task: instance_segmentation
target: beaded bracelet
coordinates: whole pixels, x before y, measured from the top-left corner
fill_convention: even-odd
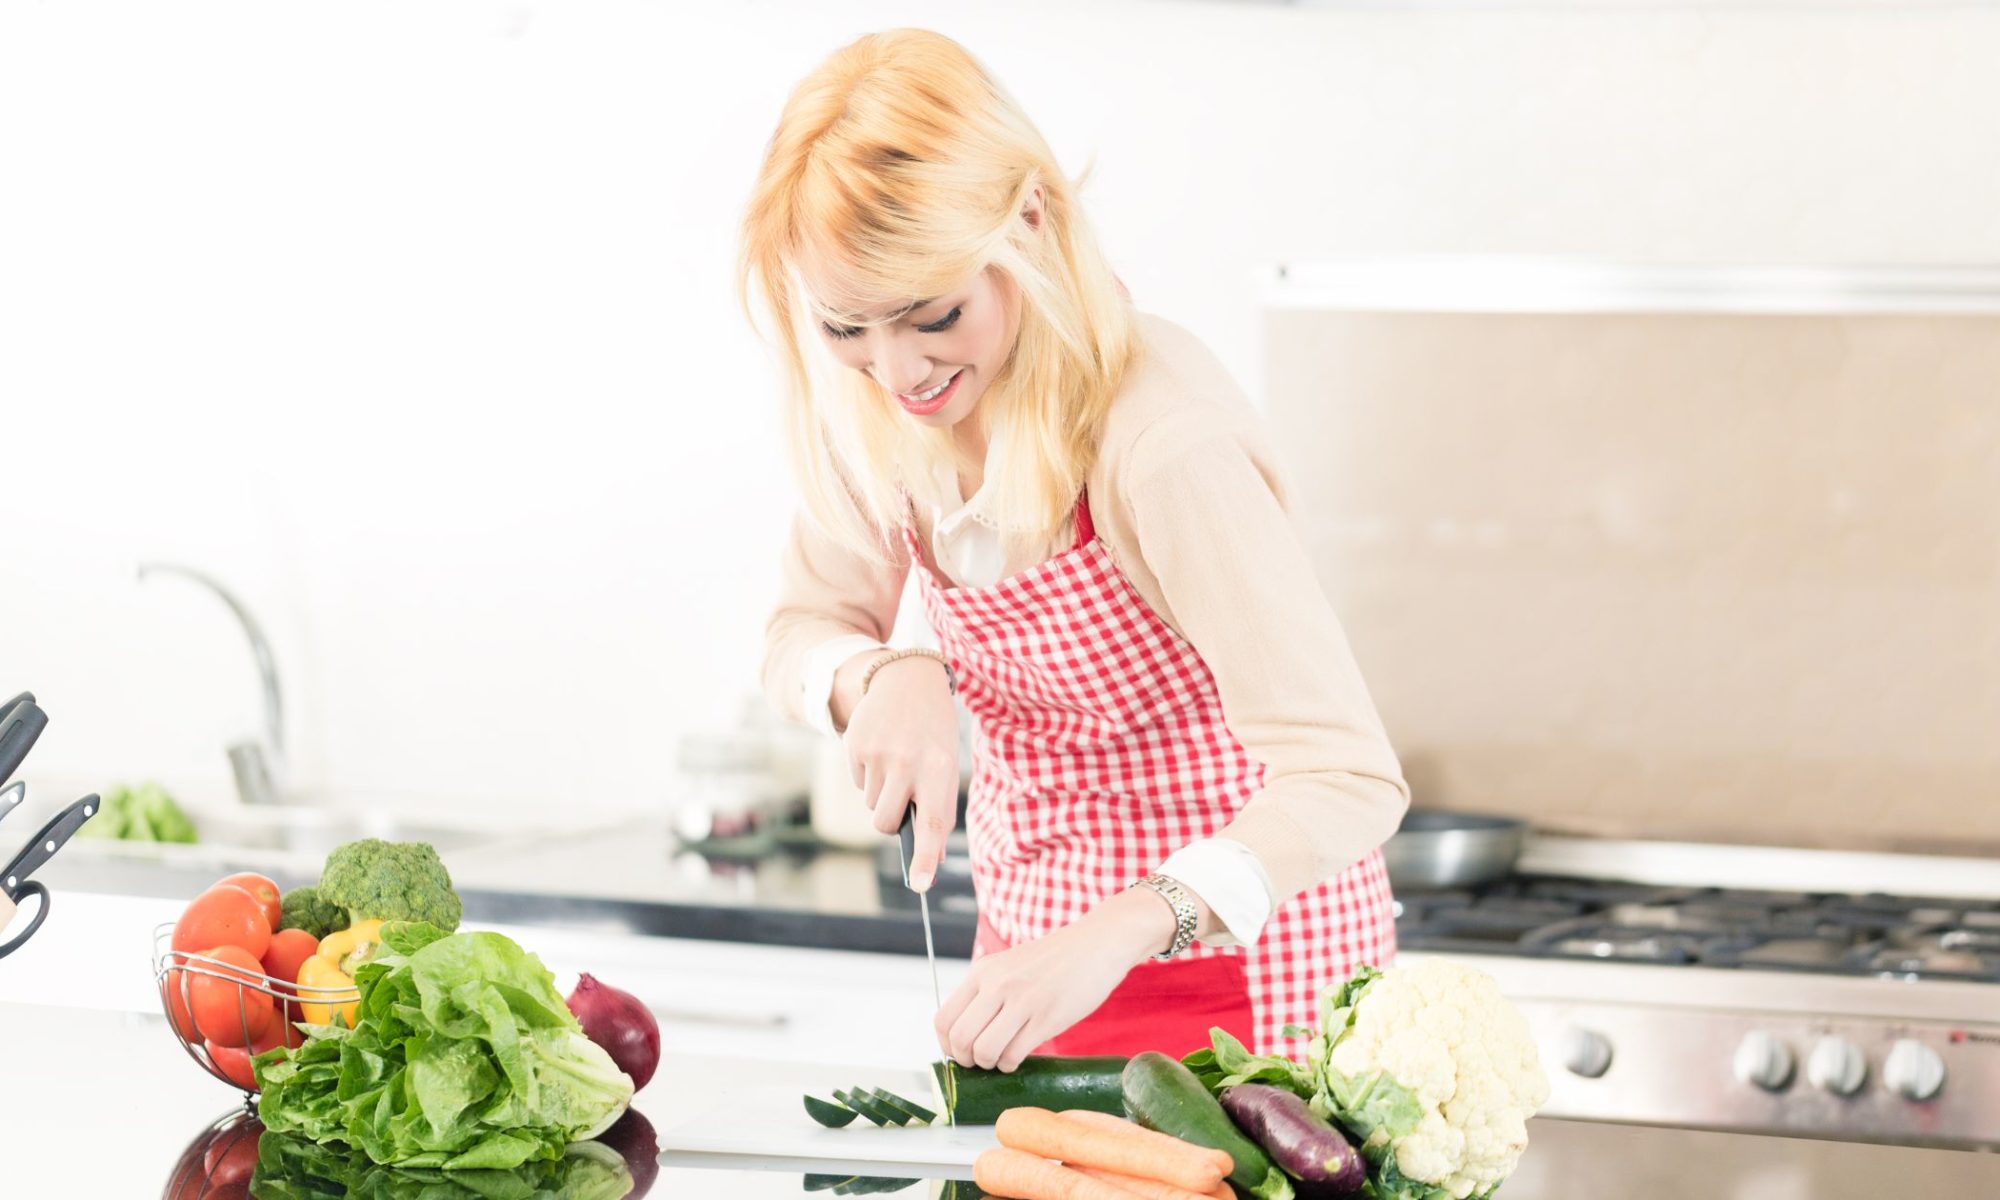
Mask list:
[[[893,651],[876,659],[865,671],[860,682],[860,694],[865,696],[876,672],[886,665],[901,659],[920,656],[934,659],[945,667],[950,695],[957,695],[957,678],[955,669],[941,652],[928,648],[916,647]]]

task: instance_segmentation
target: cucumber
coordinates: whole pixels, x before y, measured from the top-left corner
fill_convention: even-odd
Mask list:
[[[869,1088],[864,1091],[867,1096],[884,1106],[900,1110],[910,1116],[919,1124],[930,1125],[936,1121],[938,1115],[932,1111],[879,1088]]]
[[[910,1119],[908,1115],[898,1110],[891,1109],[877,1103],[858,1090],[852,1091],[835,1090],[833,1094],[836,1100],[860,1113],[878,1126],[893,1124],[900,1126],[906,1125]]]
[[[1256,1197],[1292,1196],[1288,1180],[1264,1151],[1242,1133],[1222,1107],[1187,1067],[1167,1055],[1149,1051],[1133,1057],[1122,1073],[1123,1098],[1126,1115],[1144,1127],[1229,1154],[1234,1165],[1229,1181]]]
[[[949,1060],[931,1064],[948,1119],[954,1124],[994,1124],[1001,1112],[1014,1107],[1037,1107],[1059,1112],[1068,1109],[1083,1109],[1124,1116],[1121,1075],[1130,1060],[1116,1056],[1073,1057],[1061,1056],[1027,1056],[1013,1073],[962,1067]]]
[[[855,1110],[808,1095],[803,1097],[805,1110],[814,1121],[827,1128],[842,1128],[851,1123],[858,1114]]]

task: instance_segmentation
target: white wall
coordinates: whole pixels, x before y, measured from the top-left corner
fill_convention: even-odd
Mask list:
[[[32,685],[57,716],[29,774],[87,785],[152,775],[201,801],[229,796],[221,744],[256,724],[252,668],[223,610],[184,584],[131,582],[134,563],[152,557],[193,561],[233,582],[266,619],[285,671],[298,779],[328,792],[404,804],[645,808],[671,793],[673,735],[717,720],[753,683],[788,494],[775,437],[775,375],[734,309],[730,272],[737,209],[788,86],[826,52],[866,30],[920,23],[961,37],[1020,95],[1073,171],[1097,155],[1089,202],[1139,302],[1195,328],[1256,388],[1255,266],[1284,258],[1413,253],[1552,253],[1679,261],[2000,261],[2000,14],[1988,7],[1339,11],[1203,2],[565,4],[487,3],[0,4],[0,690]]]

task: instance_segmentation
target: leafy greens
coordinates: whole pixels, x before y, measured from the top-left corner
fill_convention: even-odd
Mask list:
[[[261,1093],[258,1114],[268,1129],[322,1143],[346,1143],[377,1164],[416,1168],[509,1170],[527,1162],[561,1160],[567,1145],[600,1134],[623,1113],[634,1091],[632,1081],[583,1033],[543,963],[508,938],[488,931],[451,934],[422,923],[392,922],[382,930],[383,952],[356,973],[361,1002],[355,1027],[307,1025],[308,1039],[297,1049],[276,1048],[254,1060]]]

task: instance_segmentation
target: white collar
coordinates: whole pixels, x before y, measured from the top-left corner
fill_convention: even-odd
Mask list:
[[[989,441],[982,470],[981,485],[969,499],[962,496],[955,464],[947,459],[933,464],[934,494],[945,499],[933,505],[934,522],[939,532],[948,535],[967,523],[975,521],[992,527],[992,521],[983,510],[1005,461],[1004,440],[996,437]]]

